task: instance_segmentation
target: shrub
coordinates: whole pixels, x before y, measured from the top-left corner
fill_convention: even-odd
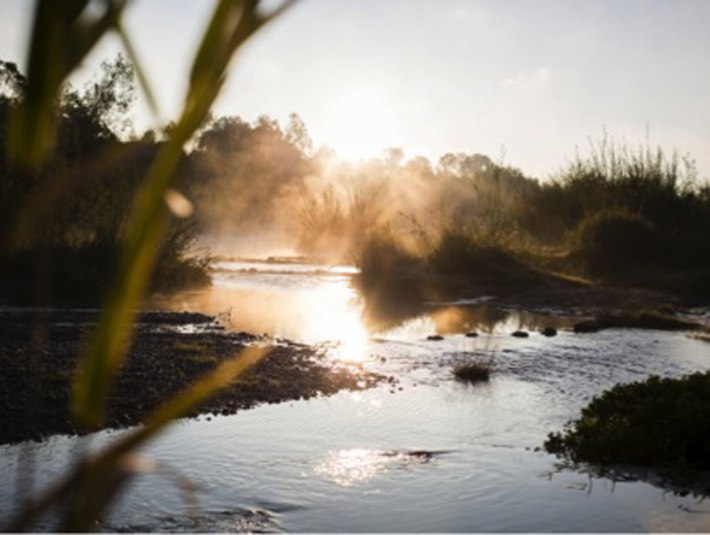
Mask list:
[[[421,268],[422,263],[419,258],[405,249],[392,235],[386,228],[370,232],[363,240],[363,244],[356,253],[356,264],[360,269],[363,280],[367,280],[373,277],[378,278],[384,274],[401,275],[411,274]]]
[[[629,464],[669,468],[687,468],[710,469],[710,372],[693,374],[679,379],[663,379],[653,375],[645,381],[616,386],[597,397],[583,410],[579,419],[568,424],[562,433],[550,433],[544,446],[547,451],[566,457],[575,462],[584,462],[600,464]]]
[[[630,328],[649,329],[673,331],[692,330],[700,329],[701,325],[697,323],[679,318],[669,314],[651,310],[642,310],[638,312],[609,311],[598,313],[594,321],[600,329],[605,328]]]
[[[494,244],[481,243],[463,231],[448,229],[443,232],[427,258],[428,262],[435,271],[444,274],[464,274],[487,277],[497,277],[504,273],[521,270],[520,262],[509,252],[502,247]]]
[[[689,157],[681,157],[675,152],[669,155],[659,147],[654,148],[648,144],[635,147],[626,143],[619,143],[606,133],[597,141],[592,141],[588,155],[578,155],[561,174],[561,185],[566,193],[564,203],[574,206],[579,215],[599,212],[610,206],[617,206],[641,215],[658,226],[676,219],[684,213],[684,197],[698,187],[697,174],[694,163]]]
[[[380,328],[392,327],[405,319],[421,312],[422,303],[431,298],[426,269],[421,259],[409,252],[385,229],[370,233],[364,240],[355,262],[361,271],[352,281],[362,295],[365,303],[364,315],[367,322]]]
[[[582,220],[573,235],[573,251],[589,274],[597,276],[614,277],[621,275],[624,270],[646,264],[660,261],[667,248],[662,238],[652,225],[640,215],[619,209],[606,209]]]

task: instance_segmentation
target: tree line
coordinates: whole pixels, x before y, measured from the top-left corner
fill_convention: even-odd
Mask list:
[[[476,258],[464,258],[478,248],[497,249],[516,255],[546,257],[551,267],[614,280],[633,267],[652,265],[672,269],[707,269],[710,265],[710,243],[704,238],[710,225],[710,186],[697,177],[692,161],[644,145],[634,148],[604,138],[544,182],[482,154],[447,153],[434,163],[422,157],[409,158],[395,147],[368,161],[344,162],[328,148],[315,149],[303,120],[293,113],[285,126],[265,115],[250,123],[238,117],[214,117],[201,128],[184,152],[172,193],[188,210],[179,210],[169,198],[164,213],[169,222],[151,287],[156,291],[167,291],[209,283],[209,255],[196,256],[194,243],[243,242],[280,245],[316,258],[365,264],[373,240],[388,241],[391,247],[421,259],[440,257],[434,264],[461,271]],[[51,159],[40,171],[26,169],[0,153],[0,230],[3,262],[0,295],[6,301],[29,301],[38,280],[46,287],[48,300],[97,301],[113,274],[131,212],[132,199],[159,147],[171,134],[171,126],[137,135],[132,129],[129,112],[135,99],[133,68],[124,56],[102,64],[99,74],[81,90],[67,85],[55,107],[57,134]],[[10,115],[23,99],[27,80],[15,64],[0,61],[0,144],[6,146]]]

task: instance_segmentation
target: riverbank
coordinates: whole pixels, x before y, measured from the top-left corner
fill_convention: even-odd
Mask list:
[[[484,299],[492,304],[528,309],[554,309],[563,313],[596,312],[606,310],[633,310],[667,308],[684,309],[710,305],[710,270],[698,268],[693,269],[659,263],[641,262],[617,265],[601,274],[589,268],[589,259],[576,249],[564,251],[560,250],[518,251],[494,242],[481,241],[459,231],[447,231],[426,250],[411,250],[401,240],[386,236],[374,237],[363,248],[359,262],[360,272],[353,280],[371,310],[402,315],[402,309],[416,312],[426,303]]]
[[[480,278],[474,281],[461,277],[456,281],[446,281],[429,274],[400,272],[376,279],[355,275],[354,282],[364,297],[366,319],[373,326],[390,328],[435,309],[448,306],[462,306],[482,304],[505,310],[521,310],[557,318],[566,318],[581,322],[593,322],[596,330],[613,327],[625,327],[673,330],[706,331],[708,326],[695,322],[693,311],[698,308],[697,302],[682,295],[658,289],[601,285],[549,274],[540,274],[534,282],[528,278],[509,281]]]
[[[241,378],[192,412],[191,416],[233,413],[263,403],[276,403],[334,393],[344,389],[357,390],[368,388],[387,378],[383,376],[328,362],[318,348],[243,332],[236,333],[223,330],[213,317],[197,313],[147,312],[138,316],[135,338],[126,363],[112,390],[105,428],[117,429],[138,424],[159,405],[225,360],[232,357],[249,344],[263,344],[269,347],[267,355]],[[94,328],[98,314],[96,310],[61,310],[3,309],[0,313],[0,362],[3,372],[0,376],[0,444],[11,443],[29,439],[41,439],[53,434],[74,434],[84,432],[72,422],[68,409],[72,379],[82,344]]]

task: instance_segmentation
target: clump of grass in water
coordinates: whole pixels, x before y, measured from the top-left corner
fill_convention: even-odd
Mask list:
[[[456,364],[452,370],[454,377],[459,381],[471,383],[485,382],[489,381],[493,366],[491,361],[475,361]]]

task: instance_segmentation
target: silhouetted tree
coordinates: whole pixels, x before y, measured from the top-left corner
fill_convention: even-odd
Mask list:
[[[28,300],[25,284],[18,284],[34,272],[33,266],[41,256],[47,268],[42,276],[48,279],[46,286],[55,286],[55,298],[73,300],[98,300],[114,269],[132,208],[133,198],[159,146],[154,139],[145,138],[141,141],[124,141],[120,138],[129,123],[127,114],[135,97],[132,67],[126,58],[120,55],[113,60],[102,64],[98,76],[81,91],[69,86],[65,87],[56,106],[57,140],[47,164],[40,171],[31,171],[9,160],[4,151],[0,157],[0,229],[5,279],[0,286],[0,296],[15,300]],[[192,261],[184,256],[195,235],[194,222],[173,220],[164,240],[162,269],[156,272],[155,281],[164,281],[166,270],[174,274],[184,268],[196,279]],[[0,141],[5,142],[10,116],[22,100],[25,78],[12,63],[0,62]],[[37,211],[34,226],[24,225],[22,217],[27,210]],[[177,182],[186,192],[191,188],[188,180],[178,178]]]

